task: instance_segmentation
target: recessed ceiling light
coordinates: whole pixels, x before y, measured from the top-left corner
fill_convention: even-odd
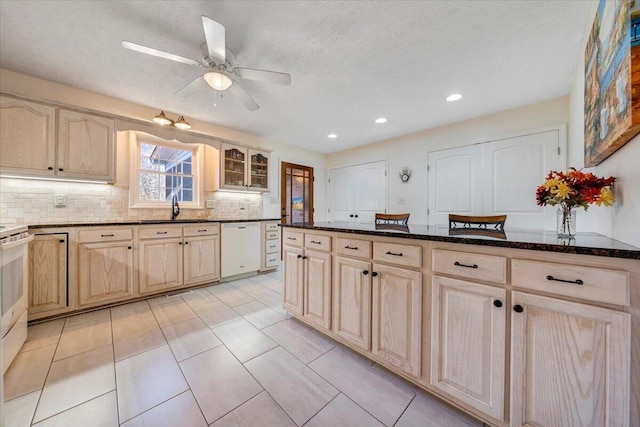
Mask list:
[[[382,117],[375,119],[375,123],[380,124],[386,123],[387,121],[387,119]]]
[[[333,133],[332,133],[328,135],[328,138],[333,139],[337,138],[337,134]]]
[[[455,93],[457,94],[452,94],[445,99],[449,102],[453,102],[461,99],[463,95]]]

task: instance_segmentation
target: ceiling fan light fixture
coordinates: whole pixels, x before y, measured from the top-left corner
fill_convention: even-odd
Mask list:
[[[173,124],[173,121],[166,117],[164,111],[161,111],[160,114],[156,115],[153,119],[153,121],[159,124],[164,126]]]
[[[191,125],[187,122],[186,121],[183,116],[179,116],[178,120],[173,124],[174,126],[175,127],[182,130],[186,130],[191,128]]]
[[[209,72],[203,75],[205,80],[213,89],[221,91],[228,89],[233,83],[231,79],[225,75],[221,73],[217,72]]]

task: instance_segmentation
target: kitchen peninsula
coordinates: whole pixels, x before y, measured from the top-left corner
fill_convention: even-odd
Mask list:
[[[399,226],[329,222],[310,224],[283,225],[284,307],[295,317],[491,425],[523,425],[533,420],[543,425],[637,425],[640,402],[640,249],[594,233],[579,233],[574,240],[559,240],[553,231],[507,230],[492,237],[436,226]]]

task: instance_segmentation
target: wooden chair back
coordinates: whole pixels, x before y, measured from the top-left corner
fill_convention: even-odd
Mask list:
[[[490,230],[503,231],[507,216],[508,215],[482,216],[470,216],[449,214],[449,229],[458,229],[462,228],[464,229],[481,230],[485,229]]]
[[[387,214],[375,213],[375,224],[390,224],[403,225],[407,225],[410,213],[400,214]]]

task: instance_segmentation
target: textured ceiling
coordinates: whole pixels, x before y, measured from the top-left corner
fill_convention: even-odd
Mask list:
[[[22,1],[0,0],[0,67],[104,94],[255,134],[271,140],[329,153],[568,94],[591,1],[459,1],[401,2],[351,1],[347,2],[265,1]],[[198,60],[204,37],[200,15],[211,17],[226,27],[226,45],[236,53],[238,66],[288,72],[292,77],[291,87],[244,80],[243,85],[262,107],[250,113],[228,92],[213,105],[213,90],[205,86],[186,97],[175,93],[203,70],[123,49],[120,41],[127,40]],[[446,96],[457,91],[465,96],[457,103],[445,103]],[[379,115],[389,119],[385,125],[373,124]],[[334,141],[326,138],[332,131],[339,135]]]

